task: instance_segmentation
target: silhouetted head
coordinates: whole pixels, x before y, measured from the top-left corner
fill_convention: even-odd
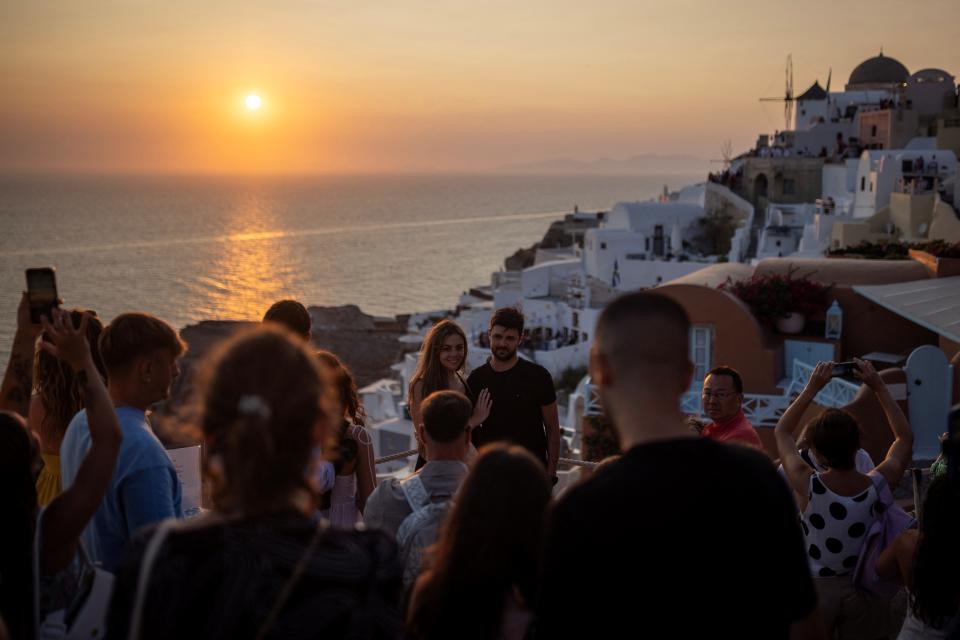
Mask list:
[[[311,319],[307,310],[301,303],[294,300],[282,300],[275,303],[268,309],[263,318],[263,323],[276,323],[281,325],[291,332],[309,342],[311,337]]]

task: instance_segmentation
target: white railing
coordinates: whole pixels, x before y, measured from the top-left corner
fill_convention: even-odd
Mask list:
[[[755,426],[773,427],[786,409],[806,385],[815,367],[794,359],[792,376],[786,390],[782,395],[744,394],[742,408],[747,419]],[[833,378],[814,399],[816,403],[829,408],[841,408],[852,403],[861,385],[843,379]],[[681,396],[681,412],[699,418],[703,417],[701,398],[701,387],[698,382]],[[596,387],[587,379],[586,389],[587,397],[584,415],[598,415],[602,413],[602,407]]]
[[[584,377],[578,385],[573,395],[577,395],[582,396],[584,403],[582,417],[602,415],[603,413],[602,404],[597,386],[593,385],[589,375]],[[579,425],[571,425],[572,428],[579,429]]]
[[[833,378],[820,392],[816,397],[815,402],[823,406],[834,408],[841,408],[851,403],[854,399],[861,385],[841,378]],[[795,359],[793,363],[793,369],[790,383],[783,396],[793,399],[802,391],[814,370],[814,366]]]

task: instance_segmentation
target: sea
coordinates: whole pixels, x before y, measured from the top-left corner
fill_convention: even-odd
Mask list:
[[[608,210],[618,201],[654,199],[666,184],[672,189],[704,180],[701,172],[684,175],[398,175],[227,177],[219,176],[22,175],[0,174],[0,357],[6,362],[15,328],[16,307],[25,283],[25,268],[55,266],[59,294],[66,306],[94,309],[105,321],[128,310],[156,314],[178,328],[207,319],[259,319],[272,302],[289,296],[310,305],[356,304],[368,314],[389,315],[454,307],[463,290],[488,283],[508,255],[541,239],[550,223],[575,210]]]

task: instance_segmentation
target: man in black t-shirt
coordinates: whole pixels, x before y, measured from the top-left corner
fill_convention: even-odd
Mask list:
[[[513,308],[503,308],[496,311],[490,321],[490,340],[492,356],[486,363],[472,372],[466,383],[472,393],[478,393],[484,389],[489,389],[492,404],[489,416],[472,434],[473,444],[478,448],[493,441],[507,440],[524,446],[542,461],[549,475],[555,483],[560,444],[560,433],[555,391],[552,378],[543,366],[518,358],[517,351],[523,332],[524,319],[522,313]]]
[[[600,393],[605,414],[618,431],[624,456],[570,491],[552,508],[546,528],[538,603],[538,638],[788,638],[819,638],[824,637],[795,508],[788,489],[768,459],[756,450],[695,438],[685,426],[678,399],[689,386],[693,371],[688,355],[689,320],[681,307],[664,295],[633,292],[608,304],[598,321],[590,362],[591,376]]]

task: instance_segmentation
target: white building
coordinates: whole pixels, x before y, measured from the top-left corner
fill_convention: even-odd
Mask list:
[[[633,202],[616,204],[602,227],[586,231],[582,253],[583,268],[586,276],[607,283],[616,290],[628,290],[655,286],[659,283],[687,274],[707,265],[702,262],[691,262],[688,248],[697,233],[697,221],[706,214],[701,205],[678,202]]]
[[[783,257],[793,255],[798,252],[807,227],[814,224],[818,210],[816,204],[783,204],[769,203],[765,213],[765,224],[758,239],[756,256],[757,260],[773,257]]]
[[[854,185],[854,218],[868,218],[889,204],[890,194],[911,189],[915,192],[936,191],[945,181],[954,179],[957,168],[957,159],[953,151],[936,148],[936,140],[932,138],[914,138],[905,149],[893,150],[868,150],[861,153]]]

